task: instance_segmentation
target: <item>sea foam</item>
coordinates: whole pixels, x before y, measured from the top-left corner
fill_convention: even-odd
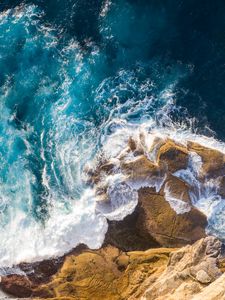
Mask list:
[[[147,63],[138,62],[130,66],[129,63],[133,56],[133,51],[124,61],[124,48],[119,48],[115,59],[111,65],[106,45],[114,42],[114,46],[118,47],[118,38],[114,40],[115,22],[111,22],[108,14],[111,2],[107,0],[101,11],[100,21],[102,45],[87,39],[82,44],[62,33],[61,29],[43,22],[43,12],[35,5],[23,5],[0,13],[0,65],[1,69],[0,82],[0,196],[0,267],[10,266],[22,262],[29,262],[62,255],[82,243],[93,249],[101,247],[108,227],[107,220],[121,220],[127,215],[133,213],[138,201],[138,188],[145,186],[151,186],[159,190],[164,182],[165,177],[149,178],[145,181],[127,181],[120,172],[116,175],[105,179],[110,185],[107,191],[110,203],[98,203],[94,190],[84,182],[86,164],[95,164],[97,158],[114,159],[126,147],[129,137],[144,136],[145,155],[154,161],[156,153],[147,153],[155,136],[172,139],[185,144],[189,140],[193,140],[224,152],[224,144],[215,140],[194,134],[191,128],[186,128],[184,124],[175,124],[169,115],[175,108],[177,83],[189,72],[189,68],[178,62],[167,68],[165,63],[153,58]],[[218,218],[218,212],[223,212],[223,203],[214,190],[216,183],[212,183],[213,188],[207,185],[192,197],[194,204],[207,214],[209,221],[209,231],[224,239],[223,218]],[[199,182],[195,182],[195,173],[202,164],[197,157],[191,158],[196,161],[193,167],[175,174],[198,186]],[[189,209],[180,199],[172,199],[167,192],[167,200],[179,214]]]

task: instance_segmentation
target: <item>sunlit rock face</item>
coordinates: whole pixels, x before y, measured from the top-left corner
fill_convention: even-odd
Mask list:
[[[169,248],[162,248],[150,249],[146,251],[138,251],[124,252],[115,247],[109,245],[97,250],[82,249],[66,257],[62,266],[56,274],[46,283],[37,285],[33,274],[26,276],[13,275],[2,278],[1,287],[6,291],[16,296],[37,297],[45,299],[73,299],[77,300],[84,299],[112,299],[118,300],[122,299],[131,300],[140,299],[145,300],[180,299],[189,300],[196,299],[219,300],[225,296],[225,287],[224,289],[225,278],[222,274],[224,262],[220,259],[221,251],[221,242],[213,237],[209,236],[198,241],[192,245],[189,245],[179,249]]]
[[[141,298],[142,300],[165,299],[199,299],[206,293],[203,289],[210,291],[211,295],[206,297],[206,299],[224,299],[218,297],[223,295],[225,295],[225,289],[222,288],[217,291],[213,291],[213,286],[212,282],[224,281],[224,277],[218,267],[219,257],[221,249],[221,242],[213,237],[208,237],[198,241],[192,246],[187,246],[171,254],[170,260],[167,266],[167,268],[147,290]]]

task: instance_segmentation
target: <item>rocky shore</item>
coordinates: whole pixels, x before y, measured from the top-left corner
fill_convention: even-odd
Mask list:
[[[16,297],[50,299],[97,300],[101,299],[130,300],[138,299],[159,300],[191,299],[218,300],[225,299],[225,261],[223,257],[223,251],[222,242],[215,237],[209,235],[209,217],[201,207],[195,203],[196,196],[200,197],[208,187],[208,182],[213,183],[218,197],[223,197],[225,193],[224,181],[225,167],[225,154],[215,149],[209,148],[192,141],[180,143],[169,138],[152,136],[145,136],[141,134],[135,138],[129,138],[126,148],[114,157],[109,159],[101,155],[95,166],[86,170],[88,183],[95,189],[97,199],[96,210],[108,215],[108,230],[105,241],[100,250],[90,250],[85,245],[81,245],[63,257],[32,264],[23,264],[19,266],[25,275],[9,275],[1,278],[0,286],[4,292]],[[117,198],[122,197],[123,191],[129,191],[130,196],[138,200],[134,208],[129,215],[124,218],[110,218],[115,205],[129,207],[130,203],[113,203],[116,194]],[[120,190],[114,191],[119,184]]]

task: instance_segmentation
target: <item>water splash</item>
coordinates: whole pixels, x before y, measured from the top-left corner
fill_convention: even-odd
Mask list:
[[[85,166],[94,162],[96,155],[112,159],[125,147],[130,135],[157,131],[158,134],[166,133],[173,138],[182,139],[190,134],[185,124],[175,124],[170,117],[171,112],[180,110],[175,106],[177,83],[193,70],[190,66],[185,66],[180,62],[173,63],[161,58],[147,59],[147,54],[155,40],[154,33],[150,39],[148,49],[140,52],[140,44],[145,40],[145,36],[136,34],[140,40],[132,39],[132,44],[125,56],[126,41],[130,39],[130,27],[134,28],[132,23],[127,23],[136,12],[130,5],[126,4],[123,10],[120,11],[107,0],[102,7],[99,19],[101,42],[97,44],[90,39],[86,39],[80,44],[76,39],[72,39],[59,29],[43,22],[43,12],[35,5],[24,5],[5,11],[0,14],[0,141],[0,240],[0,266],[9,266],[22,261],[33,261],[64,254],[80,243],[84,243],[91,248],[101,247],[107,228],[107,219],[120,220],[133,211],[137,203],[137,183],[125,184],[122,179],[116,180],[108,191],[112,204],[107,206],[96,204],[95,193],[84,181]],[[159,31],[166,27],[166,23],[163,12],[157,23]],[[164,180],[158,179],[151,184],[160,188]],[[147,20],[144,16],[140,21],[139,27]],[[145,61],[140,60],[144,54]]]

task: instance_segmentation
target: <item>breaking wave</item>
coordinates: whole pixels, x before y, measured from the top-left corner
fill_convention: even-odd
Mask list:
[[[157,177],[154,182],[138,182],[126,185],[120,176],[105,179],[111,181],[109,193],[111,205],[99,206],[96,201],[95,191],[86,184],[85,175],[86,167],[95,163],[96,157],[113,158],[125,148],[129,136],[147,132],[167,135],[184,143],[190,138],[201,142],[207,140],[207,144],[224,151],[224,144],[195,134],[194,120],[190,119],[177,123],[173,121],[172,115],[181,113],[176,105],[177,84],[186,76],[192,72],[192,66],[176,62],[172,63],[158,57],[142,62],[138,44],[134,40],[130,50],[124,57],[125,42],[130,39],[129,30],[123,23],[134,13],[129,5],[120,14],[109,0],[102,7],[98,18],[101,36],[101,44],[89,39],[79,42],[57,28],[42,21],[44,12],[34,5],[24,5],[1,12],[0,17],[0,159],[0,266],[10,266],[25,261],[33,261],[64,254],[80,243],[84,243],[91,248],[98,248],[102,245],[108,226],[107,220],[120,220],[132,212],[137,204],[137,188],[144,185],[151,185],[159,189],[163,181]],[[221,238],[225,236],[219,228],[219,222],[223,222],[215,211],[222,211],[223,205],[220,199],[216,202],[210,193],[202,200],[193,200],[200,209],[208,214],[206,206],[210,204],[209,229]],[[176,175],[187,178],[195,173],[189,169]],[[162,30],[166,25],[162,21],[158,23],[157,30]],[[140,43],[144,42],[144,36],[139,36]],[[123,31],[118,30],[120,25]]]

